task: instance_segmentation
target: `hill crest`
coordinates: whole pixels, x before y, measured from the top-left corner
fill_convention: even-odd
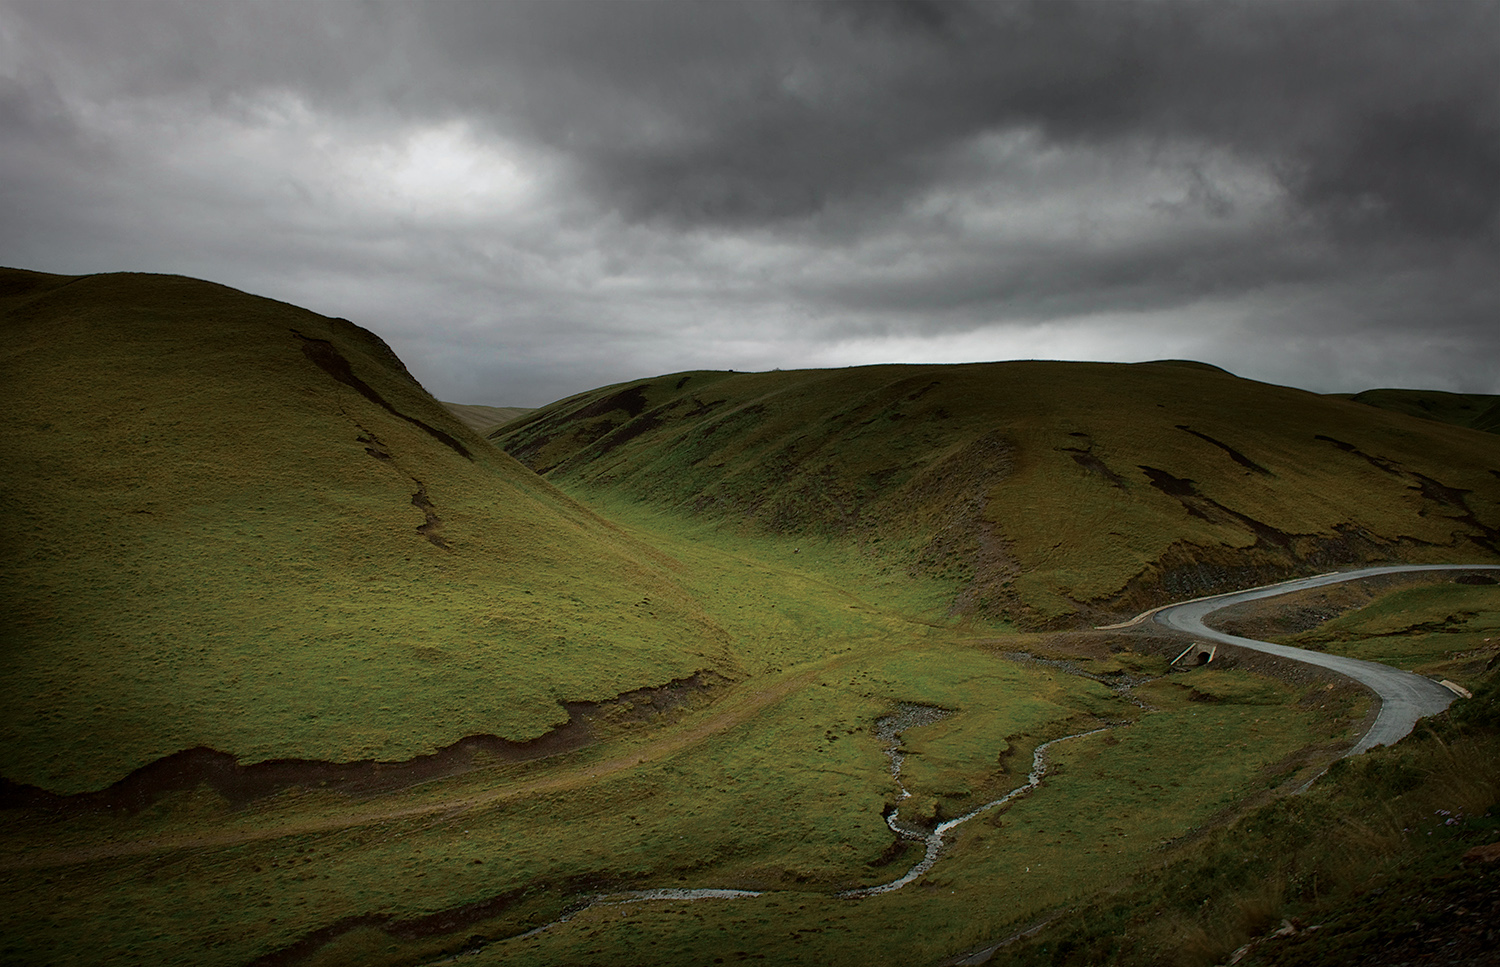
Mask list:
[[[946,576],[954,582],[953,612],[1047,624],[1087,620],[1188,595],[1348,564],[1433,558],[1458,549],[1496,555],[1500,529],[1500,443],[1491,436],[1177,362],[1125,364],[1027,361],[939,366],[907,365],[762,373],[687,372],[624,383],[561,400],[491,434],[491,438],[536,471],[583,493],[612,493],[757,532],[855,541],[898,566]]]

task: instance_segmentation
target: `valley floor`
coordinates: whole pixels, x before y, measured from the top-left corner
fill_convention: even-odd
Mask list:
[[[494,765],[372,797],[296,788],[235,808],[207,789],[172,794],[137,812],[12,809],[0,849],[6,884],[5,958],[27,963],[419,963],[466,951],[466,963],[695,963],[757,959],[779,963],[932,962],[977,949],[1159,864],[1251,807],[1305,783],[1359,737],[1369,704],[1358,690],[1324,679],[1287,685],[1225,660],[1175,673],[1169,665],[1183,641],[1147,627],[1108,632],[1038,635],[982,633],[871,606],[865,597],[822,583],[816,547],[795,568],[686,543],[676,548],[706,583],[735,570],[744,596],[770,598],[786,582],[823,590],[797,599],[823,609],[779,623],[745,615],[766,633],[760,668],[710,689],[710,700],[638,718],[601,716],[592,744],[550,758]],[[1077,734],[1049,750],[1040,784],[950,831],[937,862],[902,890],[874,893],[921,859],[924,831],[1023,787],[1040,745]],[[952,713],[902,733],[903,769],[893,777],[874,723],[903,701]],[[805,640],[806,629],[851,620],[834,612],[854,613],[857,631]]]

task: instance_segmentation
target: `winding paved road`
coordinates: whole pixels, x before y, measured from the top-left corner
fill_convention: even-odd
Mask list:
[[[1325,667],[1357,681],[1377,693],[1381,705],[1374,724],[1348,755],[1360,754],[1375,746],[1392,744],[1410,733],[1418,719],[1444,711],[1453,700],[1456,694],[1434,680],[1383,664],[1240,637],[1211,629],[1203,621],[1209,615],[1231,605],[1322,586],[1386,574],[1443,570],[1500,570],[1500,565],[1405,565],[1366,568],[1293,580],[1258,588],[1213,596],[1163,607],[1139,616],[1132,624],[1150,617],[1161,625],[1206,639]]]

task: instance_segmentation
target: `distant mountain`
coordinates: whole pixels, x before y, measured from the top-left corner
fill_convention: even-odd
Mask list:
[[[277,757],[403,760],[476,733],[530,740],[569,718],[559,701],[600,699],[714,668],[731,672],[722,632],[678,585],[666,557],[628,537],[486,442],[424,391],[380,338],[350,323],[205,282],[170,276],[127,274],[69,277],[0,269],[0,386],[7,418],[0,481],[4,493],[0,673],[7,694],[0,706],[0,777],[62,793],[99,788],[146,762],[202,745],[252,761]]]
[[[1253,382],[1201,364],[1166,361],[1133,365],[1042,362],[897,366],[768,373],[689,372],[618,384],[562,400],[492,432],[489,437],[548,478],[584,493],[610,493],[757,532],[855,541],[893,566],[942,575],[954,581],[953,613],[1013,618],[1030,626],[1061,626],[1129,612],[1176,598],[1351,564],[1385,560],[1500,559],[1500,440],[1492,435],[1289,388]]]
[[[531,413],[534,408],[522,407],[502,407],[477,404],[461,404],[445,402],[441,404],[472,429],[481,434],[486,433],[521,416]]]
[[[1374,389],[1341,397],[1357,402],[1413,416],[1494,433],[1500,433],[1500,396],[1480,394],[1461,394],[1427,390],[1391,389]]]

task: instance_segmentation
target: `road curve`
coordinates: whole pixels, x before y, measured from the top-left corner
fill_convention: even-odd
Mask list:
[[[1500,570],[1500,565],[1402,565],[1365,568],[1292,580],[1245,591],[1227,593],[1166,606],[1144,615],[1167,627],[1210,640],[1325,667],[1355,680],[1376,692],[1381,705],[1374,724],[1347,755],[1358,755],[1377,745],[1390,745],[1409,734],[1419,719],[1445,710],[1455,697],[1455,693],[1431,679],[1379,663],[1239,637],[1209,628],[1203,621],[1208,615],[1235,604],[1322,586],[1386,574],[1443,570]]]

